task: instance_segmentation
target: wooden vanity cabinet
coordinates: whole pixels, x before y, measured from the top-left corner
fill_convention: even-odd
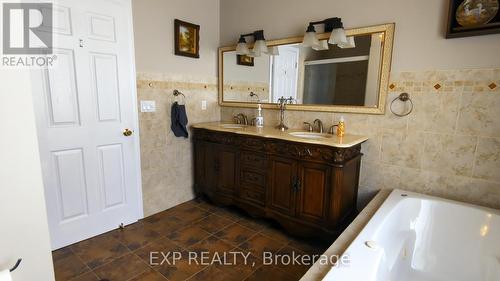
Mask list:
[[[196,190],[201,190],[212,198],[216,197],[220,203],[231,203],[236,195],[237,191],[238,178],[238,153],[233,147],[209,142],[195,142],[195,182]]]
[[[296,186],[298,182],[297,173],[297,161],[289,158],[276,156],[272,156],[270,161],[269,178],[267,201],[267,207],[271,210],[278,212],[284,215],[295,216],[296,204]]]
[[[327,213],[328,205],[329,192],[331,184],[331,170],[330,166],[316,163],[306,162],[300,163],[297,177],[299,181],[296,188],[297,196],[296,208],[297,212],[297,218],[314,223],[322,223],[327,220],[328,212]]]
[[[264,207],[266,203],[266,189],[268,177],[268,164],[267,155],[247,150],[242,150],[240,154],[240,186],[238,194],[239,196],[239,201],[248,204],[248,209],[252,210],[252,207],[256,206],[257,208]]]
[[[356,204],[361,154],[360,144],[347,148],[339,148],[260,137],[242,135],[202,129],[194,129],[194,133],[195,189],[198,195],[205,195],[217,204],[238,206],[254,216],[263,216],[276,220],[289,232],[296,235],[318,237],[329,239],[340,232],[356,212]]]

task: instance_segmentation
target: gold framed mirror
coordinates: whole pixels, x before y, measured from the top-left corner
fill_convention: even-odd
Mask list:
[[[346,30],[346,35],[354,38],[355,44],[348,48],[341,48],[336,45],[324,45],[328,48],[321,50],[315,50],[301,46],[303,36],[267,41],[268,47],[276,47],[280,54],[276,56],[264,55],[252,58],[236,55],[236,46],[223,47],[219,48],[219,106],[255,108],[259,102],[263,108],[276,109],[278,99],[282,97],[292,100],[292,104],[287,105],[287,110],[384,114],[385,109],[391,64],[394,33],[394,23],[350,29]],[[316,36],[320,42],[328,39],[331,33],[321,33]]]

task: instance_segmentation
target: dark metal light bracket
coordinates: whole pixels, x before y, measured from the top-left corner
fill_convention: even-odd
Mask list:
[[[254,41],[261,40],[265,40],[264,35],[264,30],[258,30],[251,33],[243,34],[240,35],[240,38],[238,43],[246,43],[245,37],[253,36],[254,37]]]
[[[339,28],[343,28],[343,24],[341,18],[335,17],[331,18],[329,18],[321,21],[311,22],[310,21],[309,26],[312,26],[313,26],[312,30],[313,28],[314,30],[314,25],[320,24],[324,24],[325,25],[324,30],[326,32],[330,32],[334,29]],[[308,31],[309,29],[309,27],[308,26]]]

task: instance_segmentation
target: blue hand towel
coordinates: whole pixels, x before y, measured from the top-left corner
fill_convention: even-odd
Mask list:
[[[171,129],[176,137],[181,137],[188,138],[188,133],[187,128],[188,120],[186,112],[185,105],[181,105],[177,103],[179,102],[175,102],[172,104],[171,113]]]

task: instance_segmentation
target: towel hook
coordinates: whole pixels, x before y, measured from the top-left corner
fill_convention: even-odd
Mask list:
[[[390,109],[393,114],[399,117],[403,117],[408,115],[413,111],[414,105],[408,93],[404,92],[405,93],[401,93],[400,95],[393,99],[390,105]],[[398,114],[400,113],[395,113],[393,109],[393,105],[396,100],[399,100],[403,102],[410,102],[411,107],[410,108],[408,112],[406,113]]]
[[[176,89],[173,90],[173,95],[176,97],[178,97],[180,94],[183,98],[184,103],[185,105],[186,96],[182,93]]]
[[[19,258],[16,263],[9,271],[12,272],[16,270],[19,266],[22,260],[23,259]]]

